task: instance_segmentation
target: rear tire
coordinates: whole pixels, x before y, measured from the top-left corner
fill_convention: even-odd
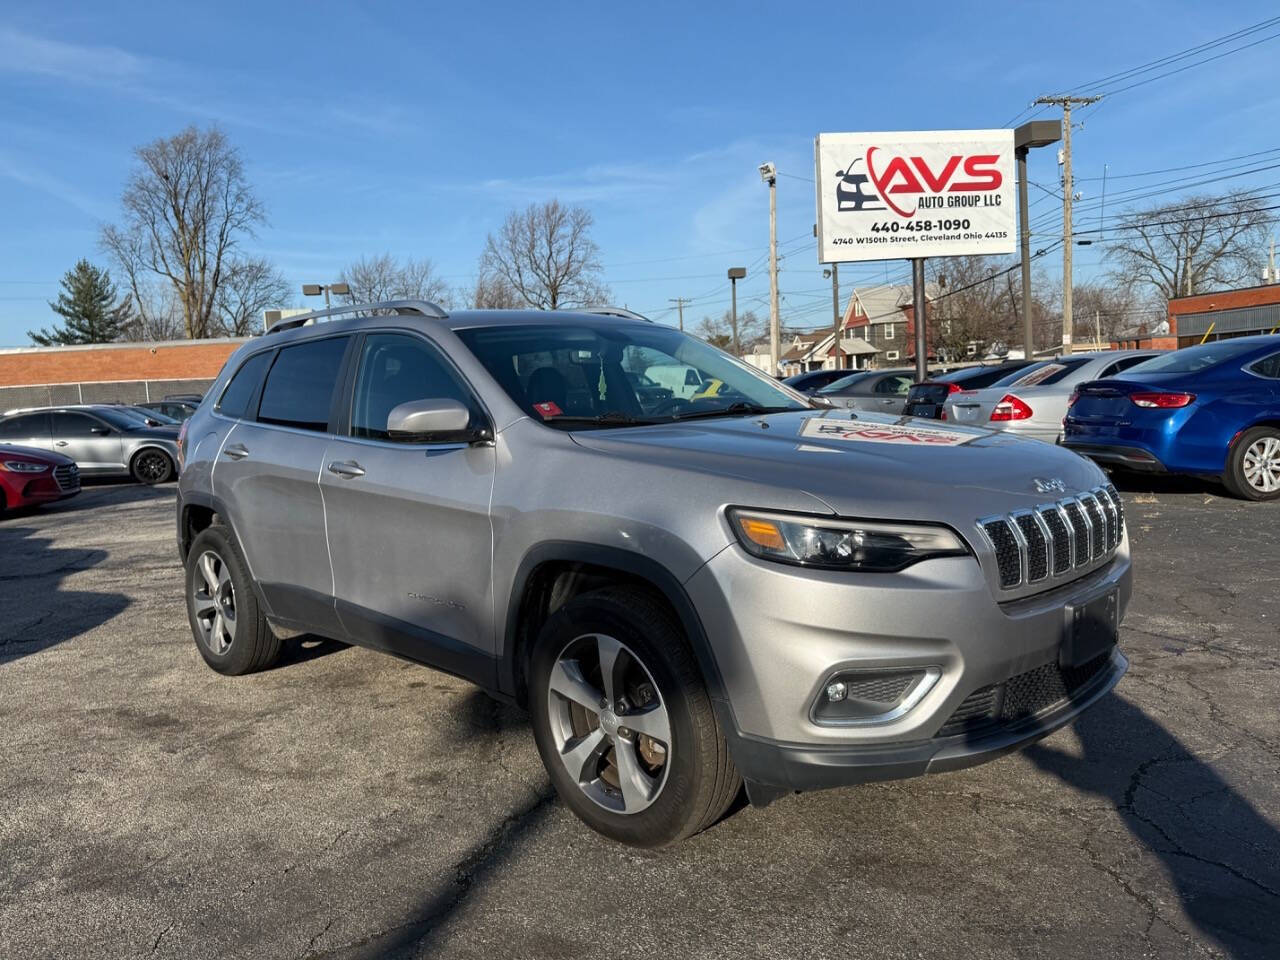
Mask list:
[[[186,593],[189,623],[198,650],[208,665],[220,674],[236,676],[268,668],[279,660],[284,645],[270,627],[262,613],[242,556],[228,528],[216,524],[201,532],[193,542],[187,556]]]
[[[150,448],[139,451],[133,458],[130,465],[130,471],[135,481],[148,485],[154,485],[169,481],[175,474],[173,461],[168,454],[160,450]]]
[[[1226,471],[1223,477],[1224,486],[1236,497],[1257,501],[1280,499],[1280,428],[1261,426],[1244,431],[1232,446],[1228,454]]]
[[[611,839],[637,847],[657,847],[687,838],[719,821],[738,794],[743,783],[729,756],[727,746],[686,636],[667,608],[639,589],[615,587],[587,593],[570,601],[549,618],[538,637],[530,665],[530,707],[535,738],[542,760],[562,800],[591,828]],[[615,666],[607,683],[602,668],[607,660]],[[611,688],[613,701],[603,694]]]

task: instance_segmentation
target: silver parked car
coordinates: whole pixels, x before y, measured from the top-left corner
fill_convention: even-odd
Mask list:
[[[915,371],[911,369],[883,369],[856,372],[813,391],[813,395],[828,401],[833,407],[888,414],[902,414],[908,395],[915,378]]]
[[[992,759],[1058,729],[1110,691],[1128,666],[1116,640],[1132,585],[1122,503],[1097,465],[1070,452],[997,432],[812,406],[811,401],[744,363],[673,328],[614,313],[445,310],[420,300],[327,310],[288,320],[238,349],[185,430],[176,522],[190,626],[199,652],[216,672],[242,675],[275,662],[285,633],[299,630],[377,649],[461,676],[529,709],[535,742],[560,797],[589,826],[624,843],[653,846],[687,837],[719,819],[743,786],[756,805],[786,793],[950,770]],[[640,399],[634,384],[651,366],[687,367],[724,387],[707,398]]]
[[[84,476],[131,476],[140,483],[155,484],[173,479],[177,475],[178,426],[151,425],[144,415],[126,406],[104,404],[30,408],[11,411],[0,418],[0,434],[7,442],[57,452],[73,459]]]
[[[1056,443],[1062,436],[1062,425],[1073,390],[1082,383],[1113,376],[1162,352],[1150,350],[1117,350],[1073,354],[1045,360],[1024,368],[986,388],[952,393],[945,400],[947,419],[955,423],[985,426]]]

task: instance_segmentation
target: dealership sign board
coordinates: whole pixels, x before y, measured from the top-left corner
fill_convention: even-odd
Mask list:
[[[996,130],[820,134],[815,140],[819,263],[945,256],[1013,253],[1016,247],[1014,149],[1013,130]]]

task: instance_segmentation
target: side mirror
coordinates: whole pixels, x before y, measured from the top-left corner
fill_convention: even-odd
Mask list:
[[[813,407],[827,409],[835,406],[831,400],[825,397],[811,394],[809,397],[810,402]]]
[[[439,442],[468,442],[486,438],[488,432],[470,429],[471,411],[463,404],[453,399],[424,399],[400,404],[390,411],[387,421],[387,432],[394,438],[402,439],[417,437]]]
[[[112,431],[110,428],[103,426],[95,426],[90,429],[91,434],[98,436],[107,436],[111,435]]]

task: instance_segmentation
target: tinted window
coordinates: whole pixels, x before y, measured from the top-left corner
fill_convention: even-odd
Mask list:
[[[1254,363],[1249,369],[1254,373],[1260,376],[1271,379],[1280,379],[1280,353],[1277,353],[1262,359]]]
[[[375,334],[366,338],[353,399],[351,430],[353,436],[382,440],[415,439],[391,437],[386,430],[388,416],[395,407],[403,403],[427,399],[454,399],[469,407],[474,407],[470,394],[431,346],[419,338],[402,334]]]
[[[875,384],[875,392],[879,394],[887,394],[904,395],[909,392],[912,382],[912,378],[908,376],[896,375],[883,378]]]
[[[235,374],[224,391],[217,407],[218,411],[230,417],[245,417],[248,413],[247,408],[272,354],[268,351],[253,356],[246,360]]]
[[[72,412],[55,412],[52,416],[52,434],[54,438],[73,439],[87,438],[103,434],[93,434],[94,428],[105,432],[106,426],[97,420],[84,414]]]
[[[304,343],[281,349],[268,374],[262,393],[257,419],[261,422],[323,432],[327,429],[334,390],[348,338],[338,337]]]
[[[1110,365],[1099,375],[1099,379],[1110,377],[1116,374],[1145,361],[1150,358],[1143,356],[1134,356],[1126,357]]]
[[[0,438],[8,440],[31,439],[49,439],[49,417],[47,413],[36,413],[12,417],[0,422]]]

